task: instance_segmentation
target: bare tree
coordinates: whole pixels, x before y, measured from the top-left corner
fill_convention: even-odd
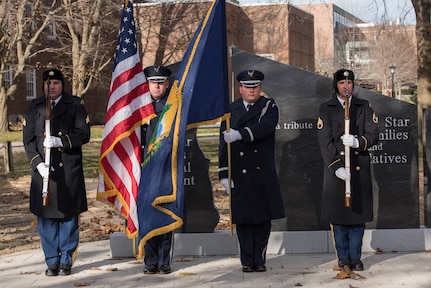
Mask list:
[[[8,130],[7,108],[9,101],[14,95],[25,72],[26,65],[32,64],[42,68],[53,65],[61,66],[65,76],[71,79],[72,89],[72,95],[83,96],[92,85],[93,81],[103,79],[104,68],[111,64],[115,49],[115,42],[118,29],[118,18],[122,5],[113,0],[64,0],[60,2],[55,0],[27,0],[19,1],[3,0],[0,4],[0,21],[1,25],[0,38],[0,99],[0,131]],[[11,75],[10,70],[13,75],[5,88],[4,81],[6,75]],[[54,35],[55,40],[47,38],[47,29]],[[35,57],[42,54],[46,55],[42,59]]]
[[[52,49],[57,63],[62,63],[65,74],[71,79],[72,89],[71,94],[82,97],[91,88],[94,80],[101,80],[104,69],[113,62],[113,57],[115,50],[115,43],[119,22],[118,20],[122,6],[118,1],[110,0],[62,0],[62,13],[58,13],[54,19],[56,24],[59,45]]]
[[[431,24],[430,20],[431,0],[411,0],[415,10],[416,18],[416,29],[417,47],[418,77],[417,86],[418,96],[418,102],[422,107],[431,108]]]
[[[424,167],[425,152],[423,140],[423,108],[431,108],[431,25],[430,20],[431,0],[411,0],[415,10],[416,18],[417,57],[418,69],[418,79],[417,83],[418,107],[418,154],[420,161],[418,161],[419,171],[419,192],[421,196],[420,199],[425,202],[426,196],[424,185],[425,181],[424,175],[425,167]]]
[[[389,67],[393,65],[396,67],[396,72],[394,75],[394,87],[397,92],[404,86],[412,86],[416,85],[417,75],[416,46],[416,39],[414,33],[414,27],[394,24],[386,25],[382,24],[374,27],[369,27],[375,29],[368,29],[369,33],[368,38],[370,58],[373,59],[372,64],[368,67],[368,71],[364,70],[368,76],[368,80],[372,83],[387,89],[392,89],[391,84],[391,76]],[[374,83],[371,79],[375,79]]]
[[[8,131],[8,104],[17,90],[18,86],[25,71],[26,66],[36,55],[45,51],[39,44],[38,41],[42,33],[49,24],[52,16],[55,12],[55,0],[53,0],[49,4],[48,1],[38,0],[31,1],[27,0],[18,1],[4,0],[0,4],[0,26],[1,24],[0,36],[0,131]],[[6,75],[12,75],[6,88],[4,82]],[[41,16],[40,11],[47,9],[52,12]]]

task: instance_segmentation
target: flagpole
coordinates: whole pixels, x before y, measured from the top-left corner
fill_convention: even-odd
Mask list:
[[[228,169],[228,175],[229,195],[229,224],[230,236],[233,236],[233,232],[232,215],[232,198],[231,193],[232,195],[231,174],[231,148],[230,143],[227,143],[227,149]],[[227,118],[226,121],[226,131],[229,132],[230,130],[230,118]]]
[[[231,197],[232,192],[231,181],[232,183],[231,176],[231,148],[230,143],[227,143],[227,150],[228,168],[228,172],[229,202],[229,225],[230,235],[232,238],[233,234],[232,213],[232,195]],[[232,93],[232,102],[234,98],[235,88],[234,77],[235,77],[233,72],[231,73]],[[226,118],[226,128],[229,133],[230,129],[230,115],[229,113],[229,117]]]
[[[136,250],[136,240],[137,236],[136,236],[132,238],[132,247],[133,255],[135,256],[137,255]],[[124,5],[124,7],[127,7],[128,5],[128,0],[125,0]],[[127,225],[126,225],[125,230],[127,230]],[[127,219],[125,223],[126,224],[127,224]],[[141,152],[142,154],[142,151]]]

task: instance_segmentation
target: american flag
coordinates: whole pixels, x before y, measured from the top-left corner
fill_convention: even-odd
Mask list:
[[[133,0],[126,0],[123,8],[117,44],[108,102],[99,162],[100,172],[97,196],[98,200],[109,203],[116,207],[127,220],[126,233],[130,239],[137,235],[138,220],[136,202],[141,172],[141,130],[140,126],[155,116],[150,94],[137,49],[135,24],[133,14]]]

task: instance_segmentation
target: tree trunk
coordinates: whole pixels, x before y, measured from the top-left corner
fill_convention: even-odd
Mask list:
[[[430,18],[431,4],[431,0],[411,0],[415,10],[416,18],[417,55],[418,63],[417,99],[418,101],[418,157],[419,187],[420,203],[426,212],[429,207],[424,207],[427,195],[425,189],[427,189],[425,186],[424,169],[426,166],[426,160],[427,158],[423,134],[423,108],[431,108],[431,27]],[[429,224],[425,216],[421,222],[428,226]]]
[[[430,20],[431,0],[411,0],[414,7],[416,16],[416,29],[417,41],[418,63],[418,79],[417,83],[418,103],[424,108],[431,108],[431,37],[431,25]]]
[[[7,98],[6,91],[3,86],[2,88],[1,86],[0,93],[0,132],[4,132],[8,131],[8,119]]]

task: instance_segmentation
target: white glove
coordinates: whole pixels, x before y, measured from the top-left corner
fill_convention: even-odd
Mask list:
[[[42,162],[37,165],[37,169],[39,173],[42,177],[43,178],[48,178],[49,176],[49,166],[47,165],[43,162]]]
[[[343,144],[343,145],[352,147],[353,148],[358,148],[359,146],[359,142],[357,138],[350,134],[345,134],[342,136]]]
[[[63,145],[61,139],[59,137],[51,136],[46,138],[45,137],[43,144],[46,148],[50,148],[63,147]]]
[[[234,188],[234,183],[232,179],[231,180],[231,187],[229,187],[229,185],[228,178],[222,178],[220,181],[221,185],[225,188],[228,194],[230,194],[230,188]]]
[[[236,130],[231,128],[229,132],[225,131],[223,131],[224,139],[226,143],[231,143],[242,139],[242,135]]]
[[[350,175],[351,177],[350,173],[346,173],[346,171],[344,167],[342,167],[338,168],[335,172],[335,175],[340,179],[344,181],[346,180],[350,180]]]

